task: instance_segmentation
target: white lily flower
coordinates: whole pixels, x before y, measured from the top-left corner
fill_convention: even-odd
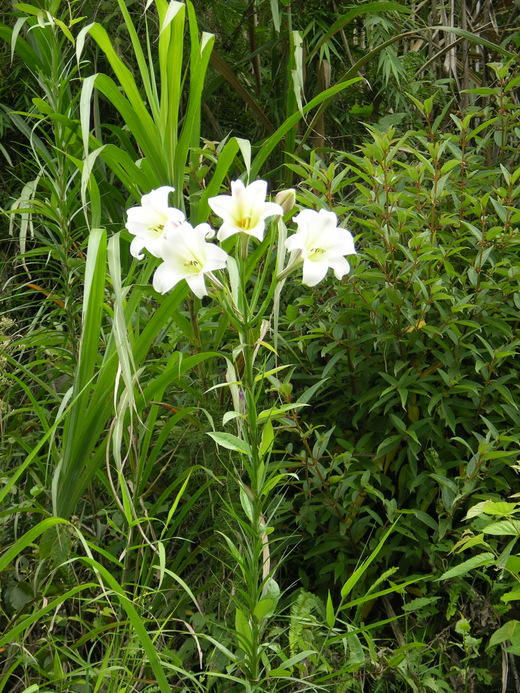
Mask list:
[[[241,180],[231,182],[232,195],[219,195],[208,200],[209,205],[214,212],[223,219],[223,223],[217,235],[218,240],[221,241],[239,232],[243,232],[262,241],[265,229],[265,219],[274,215],[283,215],[283,209],[278,203],[266,202],[267,182],[262,180],[258,180],[245,187]]]
[[[145,249],[156,257],[160,257],[160,251],[165,228],[168,223],[179,225],[185,221],[185,217],[181,210],[168,206],[169,193],[175,190],[170,186],[162,186],[143,196],[141,200],[141,206],[133,207],[127,211],[128,219],[125,226],[135,237],[132,241],[130,248],[131,255],[140,260],[145,256],[141,251]]]
[[[352,234],[348,230],[337,227],[337,218],[334,213],[322,209],[318,212],[308,209],[300,212],[294,219],[298,226],[297,232],[287,239],[285,245],[289,251],[300,251],[298,257],[303,258],[303,283],[308,286],[314,286],[325,277],[329,267],[333,268],[336,279],[341,279],[351,268],[344,256],[356,253]]]
[[[187,282],[190,288],[199,299],[207,295],[204,273],[225,268],[228,255],[224,250],[212,243],[207,243],[206,239],[215,235],[209,224],[204,223],[193,228],[188,221],[178,226],[173,223],[167,224],[161,244],[161,257],[163,261],[155,272],[153,280],[154,289],[160,293],[165,293],[170,290],[184,278]]]

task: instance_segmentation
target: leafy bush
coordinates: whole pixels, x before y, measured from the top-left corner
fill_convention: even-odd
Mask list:
[[[283,502],[289,526],[297,526],[298,555],[303,555],[298,574],[304,585],[329,585],[331,580],[342,582],[352,570],[364,545],[373,546],[374,525],[381,529],[399,517],[395,532],[383,549],[389,566],[398,564],[400,575],[442,573],[448,552],[460,538],[464,513],[477,500],[506,493],[516,478],[511,468],[518,454],[520,419],[517,373],[520,260],[520,171],[516,166],[520,132],[517,107],[510,97],[517,80],[506,65],[496,65],[497,87],[487,90],[488,105],[451,118],[452,128],[443,127],[445,113],[433,117],[433,98],[415,103],[425,119],[426,127],[401,136],[372,129],[359,154],[339,153],[328,167],[315,157],[289,165],[301,178],[299,200],[305,205],[329,206],[341,215],[346,214],[361,250],[354,260],[355,269],[346,282],[317,290],[314,296],[301,296],[296,289],[285,305],[285,360],[296,365],[292,384],[295,397],[301,388],[321,383],[311,412],[294,419],[293,429],[304,435],[303,445],[288,438],[289,469],[298,471],[300,479]],[[458,597],[454,596],[447,612],[453,614]]]

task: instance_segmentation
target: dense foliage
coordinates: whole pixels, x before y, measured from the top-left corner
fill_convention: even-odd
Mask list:
[[[258,1],[114,3],[77,5],[49,0],[5,10],[0,27],[0,155],[3,159],[0,222],[0,460],[0,692],[258,691],[518,691],[520,568],[517,481],[520,422],[518,370],[520,291],[520,109],[519,99],[517,4],[456,2],[450,15],[443,3]],[[230,238],[222,246],[235,251],[244,289],[236,304],[258,307],[258,316],[240,324],[213,298],[194,298],[183,281],[161,296],[150,285],[157,258],[131,258],[125,212],[153,188],[175,186],[171,201],[194,223],[217,222],[210,201],[239,177],[268,179],[272,195],[290,186],[282,222],[272,222],[264,241],[249,244],[250,260]],[[284,235],[301,209],[332,210],[357,239],[350,275],[308,288],[292,278],[275,290]]]

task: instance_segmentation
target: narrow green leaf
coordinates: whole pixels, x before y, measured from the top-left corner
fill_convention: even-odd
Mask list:
[[[305,659],[312,655],[316,654],[316,650],[305,650],[300,652],[288,659],[281,662],[284,669],[289,668],[293,666],[304,659]]]
[[[195,200],[191,208],[191,213],[192,223],[194,226],[207,220],[210,210],[208,199],[219,194],[222,183],[232,166],[239,148],[238,139],[233,137],[224,146],[218,157],[217,165],[209,184],[200,196],[200,201]]]
[[[272,423],[270,419],[268,419],[263,428],[259,450],[260,458],[262,459],[270,452],[274,442],[274,431]]]
[[[158,683],[161,693],[171,693],[171,688],[169,684],[155,648],[146,629],[145,625],[136,610],[131,600],[118,582],[106,568],[93,559],[89,558],[81,558],[80,561],[89,566],[100,575],[105,584],[113,591],[125,611],[136,634],[141,644]]]
[[[501,46],[486,39],[481,36],[459,28],[450,26],[434,26],[430,28],[433,31],[439,30],[449,32],[468,40],[469,41],[474,44],[484,46],[492,51],[501,55],[508,59],[515,60],[515,54],[507,50]]]
[[[471,558],[443,573],[437,581],[449,579],[465,575],[476,568],[488,565],[494,562],[494,554],[487,552]]]
[[[73,402],[64,432],[64,448],[62,462],[55,473],[55,514],[67,517],[73,512],[73,505],[77,500],[83,489],[78,488],[78,472],[76,468],[77,463],[84,464],[84,450],[77,447],[79,429],[83,428],[85,421],[85,412],[90,394],[89,390],[99,356],[98,349],[104,300],[104,292],[106,273],[106,231],[96,228],[90,233],[85,270],[85,284],[82,317],[83,326],[79,352],[78,367],[74,381]]]
[[[279,9],[278,0],[270,0],[271,12],[273,23],[274,28],[277,33],[279,33],[281,28],[280,13]]]
[[[298,112],[286,119],[273,135],[263,142],[260,150],[254,158],[251,169],[251,178],[253,179],[257,177],[265,161],[291,128],[295,126],[302,117],[302,113]],[[322,92],[303,107],[303,114],[307,113],[326,100],[361,80],[360,76],[339,83]]]
[[[239,493],[240,501],[245,514],[250,522],[253,523],[254,519],[253,505],[251,500],[246,490],[241,483]]]
[[[67,600],[74,597],[83,591],[87,591],[87,595],[94,589],[99,589],[99,585],[92,582],[86,582],[78,585],[62,594],[58,597],[46,603],[46,605],[22,620],[18,620],[12,628],[0,636],[0,648],[12,642],[16,642],[20,635],[27,632],[30,627],[35,623],[42,621],[42,617],[48,613],[56,610]]]
[[[183,579],[172,571],[165,567],[165,573],[174,578],[178,583],[185,591],[191,599],[198,611],[202,614],[202,612],[196,599],[192,591]]]
[[[289,411],[295,410],[309,405],[299,402],[295,402],[293,403],[286,404],[279,407],[274,407],[270,409],[259,412],[257,420],[261,423],[267,420],[277,419],[282,415]]]
[[[410,14],[412,10],[401,3],[383,0],[379,1],[359,4],[342,15],[331,25],[328,31],[322,38],[319,43],[309,55],[307,59],[308,63],[310,62],[322,46],[354,19],[363,14],[379,14],[383,12],[392,11]]]
[[[6,569],[6,567],[22,553],[24,549],[35,541],[38,537],[51,528],[57,525],[64,525],[71,526],[67,520],[57,517],[52,517],[42,521],[32,528],[21,537],[8,549],[0,556],[0,572]]]
[[[375,559],[384,545],[388,537],[396,526],[397,522],[396,520],[383,536],[379,543],[369,556],[354,572],[344,584],[341,590],[341,596],[342,600],[345,599],[352,590],[364,573]]]
[[[146,94],[148,106],[151,110],[155,121],[157,122],[159,117],[159,105],[156,99],[156,94],[152,85],[152,81],[150,73],[142,48],[142,41],[136,30],[127,7],[125,0],[118,0],[119,7],[124,19],[126,29],[130,37],[132,45],[133,53],[137,62],[142,83]]]
[[[326,621],[329,628],[333,628],[335,624],[335,614],[334,610],[331,596],[329,590],[328,592],[326,607]]]

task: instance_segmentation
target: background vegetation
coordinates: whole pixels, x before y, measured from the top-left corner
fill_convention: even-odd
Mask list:
[[[520,424],[518,371],[520,291],[519,5],[512,1],[342,2],[260,1],[169,3],[40,1],[3,7],[0,29],[0,285],[0,543],[0,691],[33,693],[162,691],[519,691],[519,507],[516,485]],[[184,285],[161,297],[149,285],[155,261],[131,262],[124,213],[154,187],[175,185],[175,202],[196,222],[209,218],[208,201],[241,175],[267,179],[272,194],[293,185],[298,208],[331,209],[355,235],[358,252],[350,276],[310,289],[288,282],[281,297],[276,360],[270,351],[265,358],[260,405],[288,406],[275,425],[271,461],[274,477],[266,512],[272,574],[263,581],[264,608],[245,618],[252,585],[245,558],[256,540],[247,524],[237,452],[217,449],[208,435],[230,407],[228,391],[222,388],[236,335],[212,301],[191,299]],[[254,650],[249,637],[256,629],[261,637]]]

